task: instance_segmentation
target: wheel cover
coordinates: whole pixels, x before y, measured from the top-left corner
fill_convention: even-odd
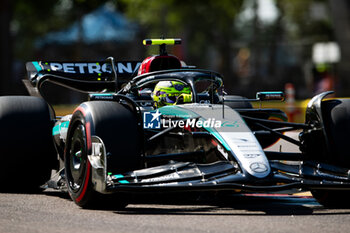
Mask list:
[[[87,153],[86,138],[85,127],[80,124],[75,129],[68,148],[69,152],[67,157],[68,160],[66,164],[67,174],[67,183],[71,191],[75,193],[79,192],[84,183],[86,174],[87,160]]]

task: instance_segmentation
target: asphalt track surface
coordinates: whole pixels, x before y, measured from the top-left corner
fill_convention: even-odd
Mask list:
[[[0,193],[0,233],[5,232],[95,232],[211,232],[333,232],[350,232],[350,209],[327,209],[318,204],[307,192],[296,195],[280,194],[276,195],[262,194],[243,195],[239,194],[222,196],[192,196],[185,194],[186,198],[179,196],[166,196],[160,197],[151,196],[133,197],[125,210],[117,210],[109,208],[90,210],[81,209],[70,200],[67,194],[52,190],[48,190],[42,193],[34,194]],[[273,146],[275,148],[290,151],[296,150],[283,142]]]

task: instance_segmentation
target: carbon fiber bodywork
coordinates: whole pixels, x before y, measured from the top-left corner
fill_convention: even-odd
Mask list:
[[[285,122],[286,114],[276,109],[255,109],[245,106],[241,108],[233,109],[225,105],[225,97],[222,88],[223,82],[220,74],[207,70],[187,69],[163,70],[144,74],[134,77],[121,90],[116,85],[117,76],[113,78],[108,71],[105,80],[99,83],[99,79],[87,81],[70,75],[66,76],[58,72],[51,74],[45,67],[30,74],[31,84],[40,91],[42,82],[49,81],[82,91],[92,92],[107,90],[114,92],[95,93],[90,96],[90,101],[115,102],[132,112],[137,120],[137,129],[141,150],[139,156],[139,167],[135,169],[115,169],[114,155],[110,153],[110,149],[96,132],[87,127],[87,139],[89,147],[87,157],[92,169],[91,177],[94,190],[100,193],[129,192],[171,192],[194,191],[218,191],[222,190],[271,192],[294,189],[312,190],[319,189],[335,189],[346,190],[350,188],[349,169],[328,162],[323,157],[331,151],[327,133],[324,129],[321,101],[328,93],[321,94],[313,98],[307,107],[305,124]],[[157,82],[165,80],[179,81],[189,86],[192,91],[192,103],[155,108],[151,96],[143,93],[151,93]],[[57,120],[53,130],[53,136],[56,143],[56,149],[62,161],[65,157],[67,140],[70,140],[71,116],[66,116]],[[300,147],[300,153],[265,152],[264,148],[282,138]],[[48,181],[48,187],[63,188],[65,177],[61,171],[65,167],[57,165],[61,179]],[[93,113],[89,112],[93,107],[87,102],[79,106],[85,110],[85,117],[93,125]],[[159,127],[148,127],[144,114],[151,114],[152,120],[159,117]],[[288,137],[282,133],[296,129],[301,132],[299,141]],[[206,82],[205,88],[197,83]],[[242,99],[239,101],[260,101]],[[116,130],[115,134],[124,134]],[[319,143],[325,145],[320,148]]]

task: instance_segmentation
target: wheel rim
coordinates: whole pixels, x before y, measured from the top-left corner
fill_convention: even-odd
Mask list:
[[[70,146],[67,148],[69,149],[68,160],[66,164],[67,174],[67,179],[70,190],[76,193],[79,192],[84,183],[86,171],[87,154],[86,153],[86,138],[85,129],[83,125],[78,125],[74,131],[73,135],[71,138]]]

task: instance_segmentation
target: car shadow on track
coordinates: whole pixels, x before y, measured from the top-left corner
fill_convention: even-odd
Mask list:
[[[51,190],[35,189],[31,190],[11,189],[6,189],[4,190],[0,190],[0,193],[14,194],[35,195],[41,195],[54,196],[66,199],[70,199],[70,198],[67,192],[63,192],[58,190]]]
[[[68,192],[64,192],[57,190],[46,190],[41,193],[48,196],[53,196],[58,197],[69,200],[71,200],[70,196],[69,196]]]
[[[201,199],[201,197],[195,200],[181,198],[168,199],[144,198],[133,203],[123,210],[117,211],[115,212],[119,214],[131,215],[135,214],[140,215],[192,215],[244,215],[255,216],[269,215],[273,216],[290,215],[325,215],[346,214],[350,214],[350,210],[329,210],[324,208],[311,197],[285,196],[277,197],[279,196],[261,196],[255,197],[251,196],[235,195],[236,196],[210,198],[206,197]]]
[[[236,215],[259,216],[310,215],[343,215],[350,214],[350,210],[346,209],[327,209],[318,203],[315,199],[311,197],[289,195],[273,196],[266,195],[266,196],[227,195],[223,196],[219,195],[195,195],[191,194],[159,195],[147,195],[144,194],[140,195],[130,195],[128,201],[129,205],[124,209],[119,209],[113,208],[113,205],[102,206],[94,208],[94,210],[113,212],[117,214],[128,215]],[[41,194],[49,196],[58,197],[72,201],[67,193],[56,191],[46,191]],[[75,208],[81,208],[77,206]]]

